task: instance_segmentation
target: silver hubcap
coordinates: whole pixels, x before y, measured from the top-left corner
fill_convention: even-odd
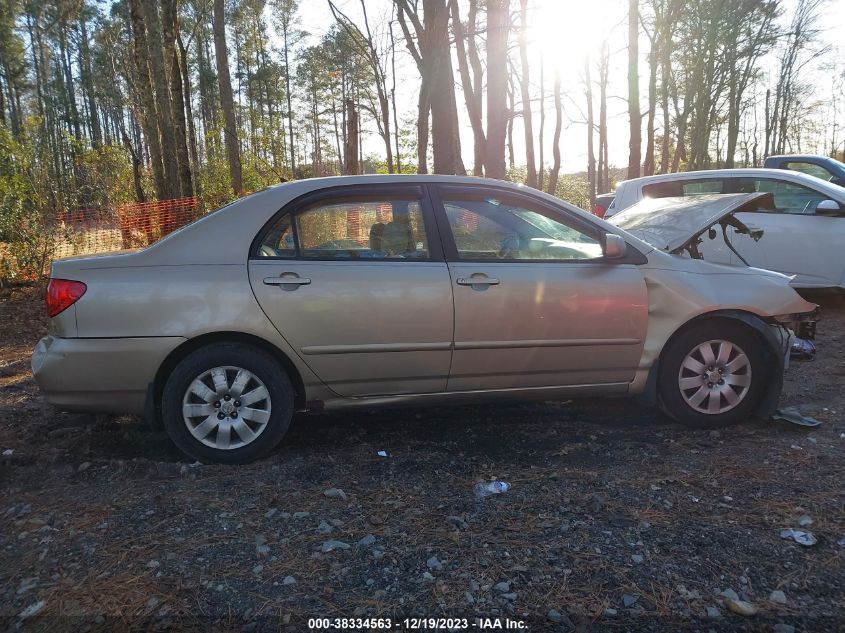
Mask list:
[[[191,435],[204,444],[215,449],[228,450],[239,448],[251,443],[264,431],[270,418],[271,400],[266,386],[256,375],[245,369],[233,366],[215,367],[203,373],[190,384],[183,399],[183,419]]]
[[[748,357],[740,347],[730,342],[721,340],[713,340],[697,345],[685,358],[681,366],[678,377],[678,384],[682,395],[689,406],[699,412],[707,414],[721,414],[735,408],[745,397],[751,384],[751,367]]]

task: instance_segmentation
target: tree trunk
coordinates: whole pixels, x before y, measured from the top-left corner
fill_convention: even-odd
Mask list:
[[[90,128],[91,129],[92,145],[95,149],[102,144],[102,131],[98,114],[92,75],[92,71],[86,20],[83,9],[80,14],[79,24],[80,28],[80,64],[85,95],[88,103]]]
[[[396,169],[397,173],[402,173],[399,126],[398,112],[396,98],[396,46],[393,28],[393,21],[391,20],[389,24],[390,45],[391,57],[391,101],[393,113],[394,136]]]
[[[460,139],[454,87],[454,80],[448,31],[449,13],[445,0],[424,0],[424,28],[423,39],[420,43],[420,52],[425,66],[431,73],[430,89],[433,162],[433,173],[465,175],[460,154]]]
[[[430,97],[430,90],[427,78],[421,81],[418,99],[417,140],[417,155],[418,165],[417,170],[419,174],[428,174],[428,169],[427,157],[428,153],[429,129]]]
[[[125,129],[121,117],[121,132],[124,144],[128,151],[132,162],[133,184],[135,192],[135,197],[137,202],[142,203],[146,202],[146,197],[143,190],[141,175],[141,161],[136,152]],[[123,247],[128,248],[128,246]]]
[[[143,115],[140,120],[149,151],[156,191],[156,195],[159,200],[168,198],[168,188],[163,165],[161,145],[158,129],[158,116],[156,111],[148,60],[148,51],[146,31],[140,6],[140,0],[130,0],[130,18],[133,37],[133,44],[132,48],[135,64],[135,69],[138,76],[138,96],[142,104]]]
[[[187,61],[187,49],[182,41],[181,34],[177,31],[177,43],[179,50],[180,73],[182,77],[182,81],[184,88],[184,93],[185,115],[187,120],[189,145],[192,166],[194,175],[198,173],[200,164],[199,159],[197,137],[193,113],[192,98],[192,86]],[[199,180],[197,179],[195,183],[196,194],[200,194]]]
[[[545,79],[545,57],[541,50],[540,65],[540,119],[538,141],[539,158],[538,189],[544,190],[544,149],[545,117],[545,95],[544,93],[545,87],[544,83]]]
[[[140,0],[147,32],[150,68],[155,90],[158,119],[166,186],[167,198],[178,198],[181,194],[178,159],[176,151],[175,131],[172,113],[172,103],[165,64],[160,20],[157,0]]]
[[[641,119],[639,103],[638,49],[639,31],[638,27],[639,13],[639,0],[629,0],[628,23],[628,103],[630,138],[629,144],[628,179],[640,177],[641,147]]]
[[[485,162],[487,178],[504,179],[506,175],[505,158],[505,139],[508,115],[507,108],[507,75],[508,71],[507,44],[510,25],[509,6],[511,0],[488,0],[487,35],[487,70],[488,74],[487,91],[487,137]]]
[[[507,106],[506,119],[507,117],[506,132],[508,159],[507,165],[509,170],[513,171],[515,167],[515,153],[513,136],[515,104],[515,88],[513,84],[511,75],[508,82]]]
[[[554,92],[555,118],[555,126],[553,140],[553,165],[549,175],[547,192],[556,196],[558,178],[561,165],[560,140],[562,125],[561,79],[559,68],[555,70]]]
[[[609,43],[606,38],[602,43],[599,70],[599,131],[599,151],[598,168],[596,174],[596,192],[604,193],[610,189],[609,177],[608,152],[607,103],[607,93],[609,70]]]
[[[594,152],[594,127],[592,86],[589,57],[585,62],[585,78],[587,109],[587,170],[589,209],[592,213],[595,203],[597,190],[595,157]]]
[[[182,196],[194,196],[194,191],[188,142],[187,123],[185,113],[185,90],[183,86],[181,69],[176,44],[176,37],[178,30],[177,0],[162,0],[162,18],[164,29],[164,35],[163,39],[165,63],[169,65],[169,76],[171,100],[170,104],[172,115],[179,175],[179,183]]]
[[[648,176],[653,175],[655,171],[655,122],[657,98],[658,39],[656,30],[651,41],[651,46],[649,54],[649,71],[648,100],[649,106],[647,118],[647,127],[646,152],[643,167],[643,175]]]
[[[668,173],[670,162],[670,122],[669,97],[671,70],[671,60],[672,38],[667,12],[664,12],[661,31],[660,44],[661,72],[661,108],[663,116],[663,125],[661,151],[660,174]]]
[[[346,141],[344,149],[344,160],[346,173],[350,175],[360,174],[360,169],[358,159],[358,141],[359,127],[358,114],[353,100],[350,98],[345,102],[346,114]]]
[[[225,23],[224,4],[223,0],[213,0],[213,29],[218,80],[219,86],[221,106],[223,110],[225,123],[224,132],[232,187],[235,195],[243,195],[242,172],[237,127],[235,118],[234,103],[228,63],[228,53],[225,32]]]
[[[283,43],[285,70],[286,100],[287,106],[290,153],[291,177],[295,179],[295,145],[293,131],[293,118],[291,88],[290,79],[289,46],[288,38],[289,34],[289,24],[286,20],[283,24]]]
[[[429,109],[431,114],[431,135],[433,155],[433,172],[447,174],[465,174],[461,153],[460,138],[448,26],[451,11],[444,0],[423,0],[423,15],[421,21],[416,4],[412,7],[406,0],[396,0],[399,22],[406,40],[406,45],[417,66],[421,80],[420,89],[417,133],[418,147],[418,173],[427,173],[427,145],[429,129]],[[408,22],[412,23],[416,39],[415,43]]]
[[[469,35],[460,20],[458,4],[458,0],[451,0],[450,4],[459,70],[467,112],[473,132],[473,154],[474,158],[473,169],[473,176],[483,176],[486,140],[484,131],[483,116],[482,88],[481,84],[483,75],[475,40],[477,0],[470,0],[469,12],[467,26]],[[472,76],[469,72],[472,65]]]
[[[519,46],[521,65],[520,89],[523,112],[523,123],[526,153],[526,184],[533,188],[537,188],[537,170],[535,161],[533,128],[529,84],[529,68],[527,40],[528,33],[527,14],[528,0],[520,0],[520,19]]]

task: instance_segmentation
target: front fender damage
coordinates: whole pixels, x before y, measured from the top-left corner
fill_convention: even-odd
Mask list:
[[[632,385],[632,393],[636,393],[639,401],[651,406],[658,404],[658,378],[661,355],[666,344],[675,334],[701,320],[714,317],[735,319],[754,329],[765,346],[767,371],[766,391],[755,412],[758,417],[766,419],[776,410],[783,385],[783,376],[789,361],[789,352],[795,335],[786,324],[777,319],[776,315],[787,313],[816,314],[816,306],[803,300],[791,288],[772,284],[767,293],[764,283],[761,295],[761,284],[751,282],[756,278],[751,275],[693,275],[660,269],[643,270],[649,297],[649,326],[639,370]]]

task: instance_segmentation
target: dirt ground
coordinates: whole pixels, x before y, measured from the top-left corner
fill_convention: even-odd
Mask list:
[[[29,371],[29,352],[47,325],[37,288],[0,289],[0,514],[0,628],[11,630],[309,630],[308,618],[392,618],[394,630],[412,628],[407,616],[468,618],[470,630],[478,617],[507,618],[535,631],[845,631],[845,299],[835,294],[812,298],[823,305],[816,360],[791,366],[781,404],[798,405],[824,423],[813,429],[757,420],[719,431],[690,431],[628,400],[518,404],[304,416],[296,418],[287,439],[270,458],[246,467],[195,465],[183,459],[163,434],[149,432],[137,418],[97,419],[55,412],[43,403]],[[511,483],[508,493],[479,500],[473,494],[474,482],[493,477]],[[809,548],[779,536],[782,528],[810,530],[819,541]],[[728,607],[732,594],[759,609],[755,616],[736,615]],[[331,488],[342,488],[344,498],[324,495]]]

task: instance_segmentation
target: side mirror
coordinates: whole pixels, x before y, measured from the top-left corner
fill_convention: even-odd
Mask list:
[[[603,254],[606,259],[619,259],[624,257],[627,249],[627,245],[624,239],[618,235],[611,233],[605,233],[604,240]]]
[[[841,216],[845,215],[845,209],[842,208],[840,204],[833,200],[827,199],[819,202],[816,206],[815,211],[816,215],[827,216]]]

